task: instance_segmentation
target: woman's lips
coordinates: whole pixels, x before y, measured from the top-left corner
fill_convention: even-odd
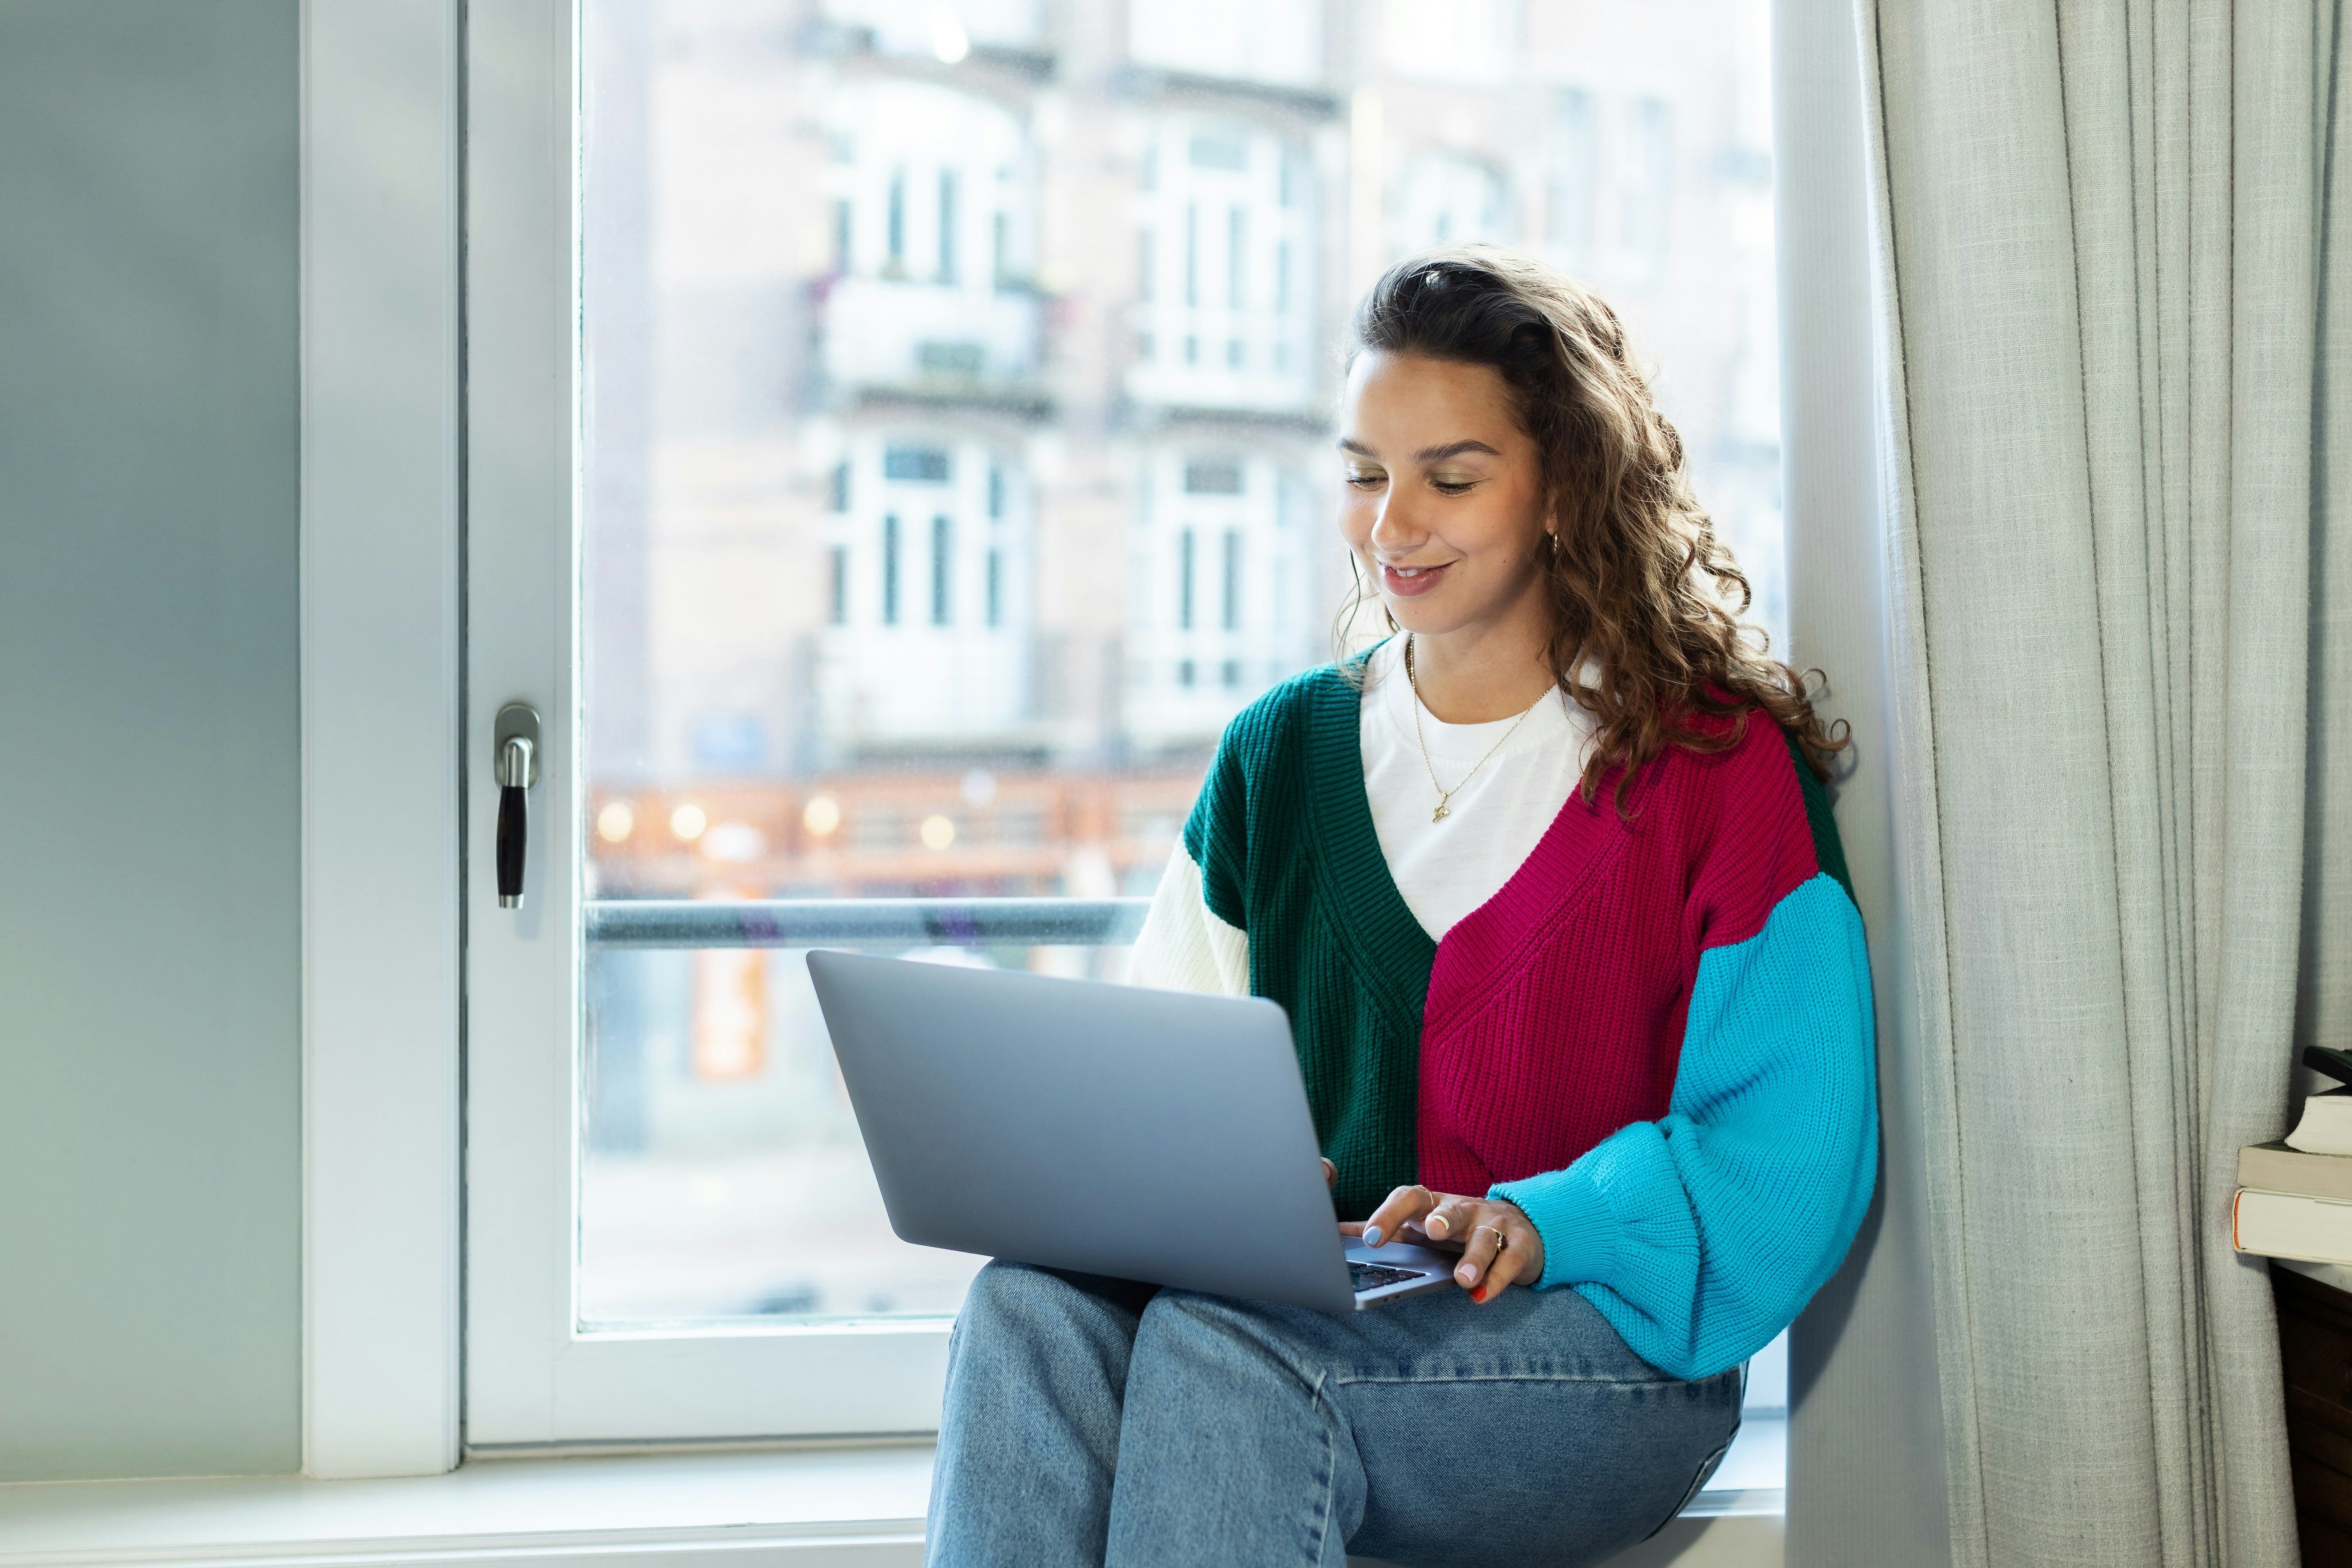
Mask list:
[[[1383,563],[1381,566],[1381,582],[1386,592],[1402,596],[1414,596],[1427,592],[1434,586],[1452,563],[1416,569],[1401,569],[1394,565]]]

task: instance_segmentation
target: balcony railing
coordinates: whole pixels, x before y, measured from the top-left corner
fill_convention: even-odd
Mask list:
[[[586,905],[585,935],[590,946],[611,949],[793,948],[837,945],[864,947],[1119,945],[1134,942],[1150,903],[1148,899],[1004,898],[937,899],[885,899],[721,900],[594,900]]]

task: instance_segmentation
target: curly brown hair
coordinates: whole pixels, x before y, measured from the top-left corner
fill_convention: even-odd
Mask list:
[[[1758,708],[1795,739],[1818,776],[1831,777],[1831,758],[1850,743],[1843,721],[1825,726],[1811,705],[1804,672],[1768,656],[1767,634],[1739,619],[1753,600],[1748,582],[1717,539],[1690,485],[1680,436],[1655,406],[1615,312],[1591,291],[1547,263],[1497,247],[1444,247],[1393,266],[1360,302],[1352,323],[1350,354],[1376,351],[1492,366],[1510,389],[1522,426],[1540,450],[1559,531],[1543,566],[1553,623],[1549,658],[1560,688],[1596,719],[1595,742],[1580,787],[1589,801],[1609,771],[1623,763],[1614,798],[1623,813],[1636,772],[1670,744],[1709,754],[1736,747]],[[1343,609],[1335,635],[1342,643],[1366,593],[1360,577],[1356,598]]]

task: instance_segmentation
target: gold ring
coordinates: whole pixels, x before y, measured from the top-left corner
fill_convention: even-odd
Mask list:
[[[1508,1246],[1508,1237],[1498,1226],[1482,1226],[1474,1228],[1489,1230],[1497,1237],[1496,1251],[1497,1255]]]

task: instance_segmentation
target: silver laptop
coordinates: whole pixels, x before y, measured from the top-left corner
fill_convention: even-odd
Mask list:
[[[1286,1015],[1273,1003],[819,951],[807,955],[812,978],[894,1231],[910,1243],[1195,1290],[1339,1312],[1452,1284],[1452,1255],[1404,1243],[1370,1249],[1339,1233]]]

